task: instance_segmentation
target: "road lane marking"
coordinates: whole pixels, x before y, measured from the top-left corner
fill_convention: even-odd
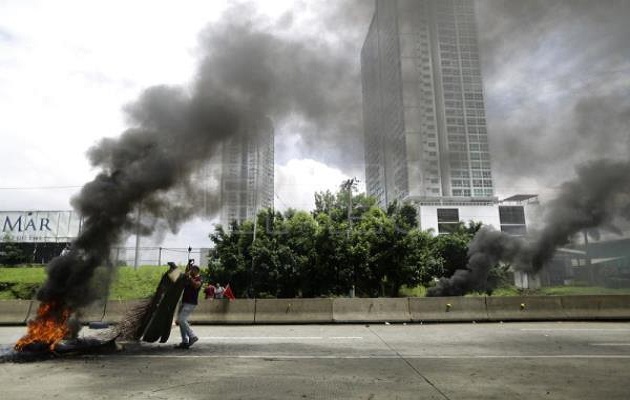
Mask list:
[[[595,346],[630,346],[630,343],[591,343],[588,345]]]
[[[361,340],[364,338],[360,336],[335,336],[333,337],[329,337],[329,339],[336,340]]]
[[[239,336],[201,336],[198,338],[206,340],[232,340],[236,341],[243,340],[323,340],[327,339],[334,340],[362,340],[364,337],[356,336],[335,336],[331,337],[317,336]]]
[[[239,336],[200,336],[199,339],[210,340],[323,340],[325,337],[317,336]]]
[[[257,355],[240,355],[218,354],[207,355],[199,354],[138,354],[134,355],[128,354],[124,355],[97,355],[96,357],[111,357],[140,358],[186,358],[209,359],[224,359],[228,358],[237,359],[336,359],[385,359],[400,360],[401,358],[410,359],[452,359],[456,360],[461,359],[630,359],[630,355],[478,355],[474,356],[414,355],[397,354],[385,355],[285,355],[279,354]],[[86,357],[95,357],[94,354]]]
[[[623,328],[521,328],[520,331],[537,331],[541,332],[556,331],[591,331],[596,332],[600,331],[609,332],[626,332],[630,331],[630,328],[627,329]]]

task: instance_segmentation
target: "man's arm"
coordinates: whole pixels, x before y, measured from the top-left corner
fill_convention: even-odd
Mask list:
[[[194,277],[188,276],[190,284],[194,289],[201,287],[202,283],[201,277],[200,276]]]

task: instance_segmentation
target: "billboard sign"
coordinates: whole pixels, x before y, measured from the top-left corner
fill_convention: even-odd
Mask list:
[[[77,237],[81,229],[82,220],[76,212],[72,211],[0,211],[0,241],[4,241],[6,237],[15,242],[67,242],[71,241]]]

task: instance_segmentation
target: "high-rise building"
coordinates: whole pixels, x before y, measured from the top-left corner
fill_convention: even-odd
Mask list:
[[[234,221],[242,222],[249,219],[253,219],[257,212],[263,209],[273,207],[274,183],[274,130],[270,119],[264,119],[250,124],[239,134],[224,143],[222,151],[221,194],[221,212],[220,223],[226,228]]]
[[[396,200],[434,201],[492,202],[494,193],[487,134],[474,7],[474,2],[469,0],[376,0],[375,12],[361,54],[365,140],[366,184],[368,194],[377,198],[382,207]]]

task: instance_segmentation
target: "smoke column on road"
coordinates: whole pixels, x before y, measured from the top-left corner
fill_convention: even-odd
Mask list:
[[[475,236],[471,242],[468,253],[469,259],[466,269],[457,270],[451,278],[442,278],[437,285],[428,291],[428,296],[443,296],[462,295],[468,292],[487,289],[486,282],[490,269],[500,262],[509,263],[516,270],[538,272],[550,261],[558,247],[568,244],[579,232],[586,231],[592,236],[598,237],[601,230],[619,233],[614,221],[620,218],[630,221],[630,161],[598,160],[577,167],[577,178],[563,184],[560,193],[548,206],[545,212],[545,225],[540,231],[523,238],[511,236],[487,227],[482,228]]]
[[[59,302],[73,309],[81,308],[106,295],[114,272],[109,250],[137,228],[136,211],[141,205],[143,221],[158,221],[141,225],[141,232],[148,235],[158,227],[166,227],[174,231],[196,211],[191,199],[195,191],[191,176],[217,151],[217,144],[236,134],[256,134],[254,126],[270,118],[275,121],[291,116],[299,116],[323,130],[330,130],[340,117],[328,94],[345,75],[347,57],[336,57],[334,49],[324,43],[302,42],[268,32],[264,24],[258,24],[250,6],[238,5],[227,11],[222,21],[210,27],[201,35],[200,64],[193,83],[188,87],[158,86],[147,89],[138,100],[125,109],[130,127],[118,138],[104,138],[88,152],[89,162],[101,172],[72,199],[72,205],[84,219],[82,230],[68,255],[56,258],[47,267],[48,278],[38,293],[38,300]],[[217,209],[219,201],[211,196],[208,207]],[[95,273],[100,265],[106,271]],[[242,15],[250,15],[250,20],[243,20]]]

